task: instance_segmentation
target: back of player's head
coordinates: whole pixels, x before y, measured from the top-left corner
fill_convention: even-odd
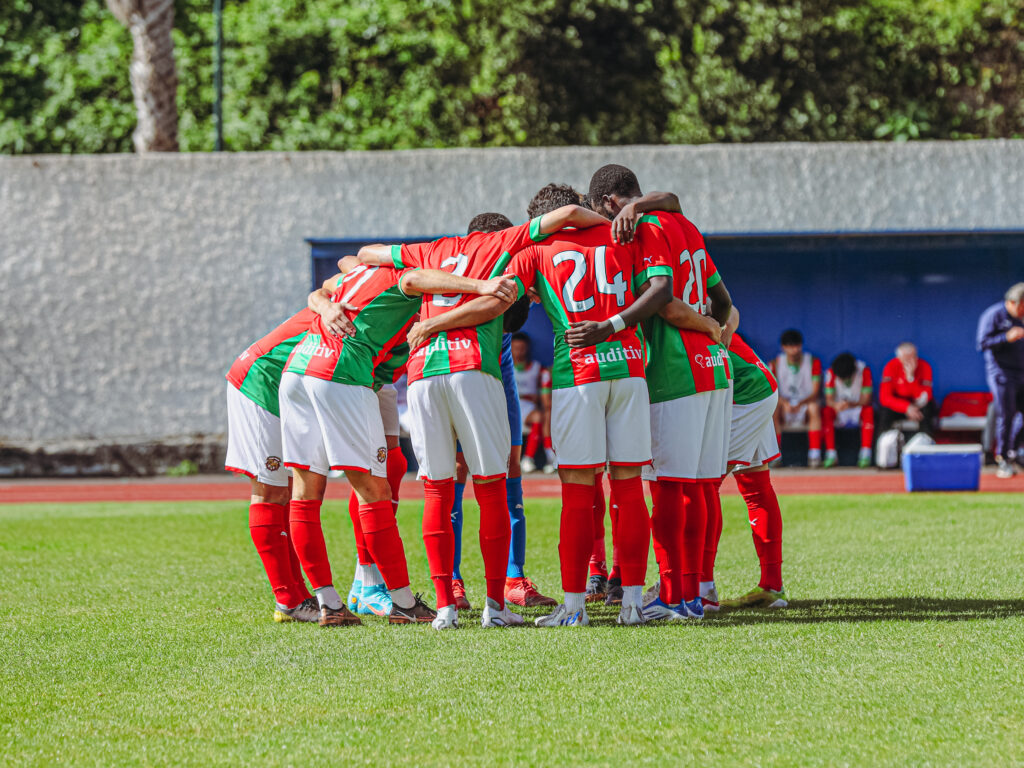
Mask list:
[[[856,370],[856,359],[850,352],[843,352],[836,356],[836,358],[832,361],[831,366],[834,375],[841,380],[845,380],[851,378],[854,374]]]
[[[630,198],[641,196],[641,189],[636,175],[629,169],[621,165],[609,164],[598,169],[591,178],[588,194],[588,198],[592,206],[596,207],[596,203],[600,201],[606,196],[616,195],[621,197]]]
[[[515,333],[520,330],[525,323],[528,317],[530,306],[530,301],[529,296],[524,295],[507,308],[503,315],[503,331],[506,333]]]
[[[795,346],[802,345],[804,340],[801,332],[796,329],[787,329],[780,335],[780,345],[784,347],[787,346]]]
[[[503,214],[491,212],[477,214],[469,223],[468,232],[496,232],[513,226],[511,221]]]
[[[528,205],[527,210],[528,217],[532,218],[549,213],[561,207],[568,205],[581,205],[584,197],[570,185],[549,183],[538,191]]]
[[[1017,304],[1024,300],[1024,281],[1013,285],[1007,290],[1004,296],[1005,301]]]

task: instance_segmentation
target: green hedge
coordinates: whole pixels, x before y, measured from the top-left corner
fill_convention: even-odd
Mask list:
[[[1020,0],[830,0],[770,3],[729,0],[536,0],[532,5],[492,0],[317,0],[228,0],[225,12],[225,143],[233,150],[361,149],[474,146],[1013,137],[1024,136],[1024,2]],[[131,40],[100,0],[8,0],[0,6],[0,153],[130,151],[134,116],[128,76]],[[201,151],[213,148],[213,3],[178,0],[175,32],[182,150]]]

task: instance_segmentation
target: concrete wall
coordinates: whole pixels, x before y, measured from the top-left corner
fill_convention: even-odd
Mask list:
[[[707,232],[1024,229],[1024,140],[959,143],[774,145],[417,151],[413,152],[40,157],[0,157],[0,447],[50,445],[69,440],[111,444],[139,441],[187,442],[201,436],[215,440],[224,433],[223,373],[237,352],[303,304],[309,281],[309,253],[303,239],[310,236],[381,237],[459,231],[480,210],[499,210],[520,222],[532,192],[548,181],[565,181],[584,189],[594,168],[611,161],[633,167],[645,188],[676,191],[691,219]]]

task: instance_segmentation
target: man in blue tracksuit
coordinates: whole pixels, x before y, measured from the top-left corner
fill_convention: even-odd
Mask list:
[[[999,477],[1008,478],[1016,473],[1014,461],[1021,462],[1024,457],[1019,451],[1021,432],[1019,427],[1015,428],[1015,418],[1018,412],[1024,412],[1024,301],[1024,283],[1017,283],[1006,292],[1003,302],[997,303],[986,309],[979,319],[977,334],[977,347],[984,355],[987,382],[994,398],[995,414],[995,451]]]

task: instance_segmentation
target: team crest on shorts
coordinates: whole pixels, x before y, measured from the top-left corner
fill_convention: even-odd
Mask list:
[[[274,472],[280,469],[282,465],[282,461],[281,458],[274,456],[268,456],[265,462],[265,465],[268,471]]]
[[[382,447],[377,450],[377,461],[380,463],[384,463],[387,458],[387,448]]]

